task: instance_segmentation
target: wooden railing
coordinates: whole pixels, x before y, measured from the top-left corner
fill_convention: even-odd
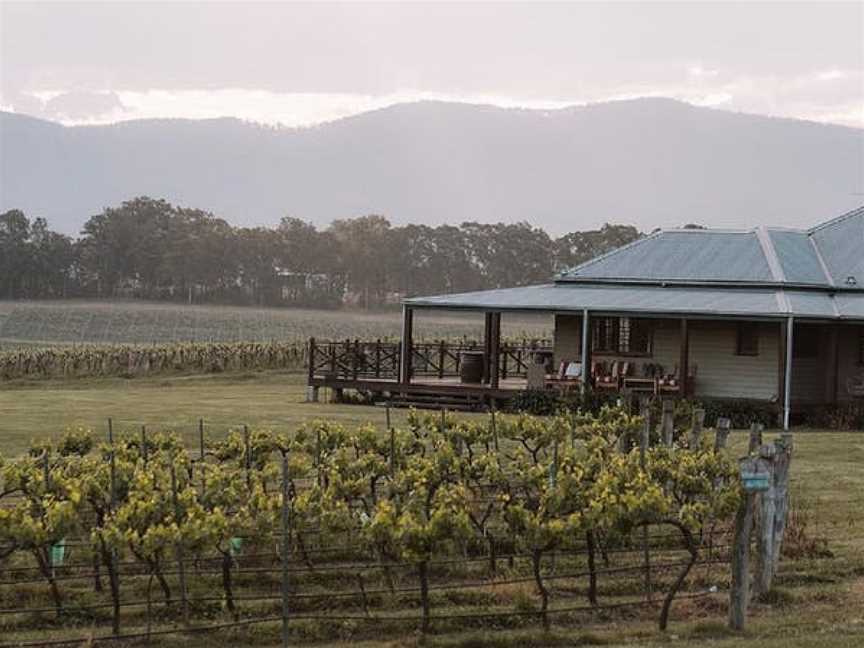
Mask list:
[[[397,342],[379,340],[372,342],[356,340],[334,341],[323,341],[314,339],[309,340],[308,367],[310,383],[313,378],[331,378],[347,380],[368,379],[394,380],[398,378],[401,355],[401,345]],[[466,342],[441,342],[418,342],[412,345],[412,375],[420,377],[436,377],[440,379],[460,376],[462,354],[466,352],[485,352],[483,344]],[[502,343],[498,351],[499,378],[504,379],[511,377],[525,377],[534,354],[538,352],[551,352],[552,348],[549,342],[536,343],[535,342]]]

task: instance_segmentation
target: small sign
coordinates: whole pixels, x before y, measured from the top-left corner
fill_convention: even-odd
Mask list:
[[[769,473],[763,472],[742,472],[741,475],[742,484],[745,491],[750,492],[759,492],[766,491],[770,488],[769,479]]]
[[[232,557],[236,557],[242,553],[243,541],[243,537],[232,537],[229,542],[229,552]]]
[[[54,567],[59,567],[63,565],[65,557],[66,542],[65,538],[51,546],[50,552],[51,566]]]

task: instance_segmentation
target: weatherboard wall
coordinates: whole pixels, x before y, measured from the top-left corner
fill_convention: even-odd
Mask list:
[[[755,356],[737,356],[737,322],[690,320],[690,354],[689,361],[691,373],[695,371],[694,396],[709,398],[739,398],[771,400],[778,398],[779,340],[779,323],[759,323],[759,354]],[[655,323],[651,355],[646,357],[601,354],[594,354],[593,359],[609,362],[619,360],[631,362],[634,366],[633,375],[642,375],[643,367],[646,363],[661,364],[665,373],[674,372],[680,360],[680,319],[657,319]],[[555,319],[555,362],[579,360],[581,354],[581,316],[557,315]]]

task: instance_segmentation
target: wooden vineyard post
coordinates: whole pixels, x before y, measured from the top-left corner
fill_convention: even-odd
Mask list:
[[[652,599],[652,585],[650,555],[649,530],[648,524],[642,525],[642,538],[646,596],[649,603]],[[640,466],[644,471],[646,464],[646,457],[650,444],[651,418],[650,409],[646,401],[644,409],[644,422],[640,434],[639,444],[640,454]]]
[[[770,446],[760,446],[758,457],[748,456],[740,461],[740,472],[744,495],[736,517],[732,554],[732,582],[730,592],[729,625],[732,630],[743,630],[746,624],[746,615],[750,597],[749,563],[750,553],[750,537],[753,529],[757,495],[764,494],[772,487],[774,448]],[[764,544],[760,539],[760,548],[764,548]],[[759,576],[757,572],[757,586]]]
[[[793,448],[793,440],[792,433],[782,433],[780,440],[775,440],[776,451],[774,472],[776,493],[776,505],[774,523],[773,555],[772,560],[775,574],[779,562],[789,511],[789,483],[790,471]]]
[[[748,452],[752,454],[762,445],[762,433],[765,427],[760,424],[754,423],[751,425]]]
[[[748,475],[755,475],[757,467],[755,459],[748,457],[741,460],[740,465],[741,477],[745,484],[745,492],[737,513],[735,521],[731,562],[731,579],[729,613],[729,627],[733,630],[740,631],[744,629],[746,624],[746,614],[749,601],[749,569],[750,537],[753,525],[753,515],[756,493],[747,489],[746,480]]]
[[[282,535],[281,578],[282,600],[282,642],[283,648],[287,648],[289,644],[289,580],[288,558],[290,551],[290,522],[289,499],[288,460],[287,453],[283,453],[282,460]]]
[[[496,421],[496,409],[493,404],[490,408],[490,420],[491,430],[493,441],[493,446],[496,453],[498,453],[499,449],[499,444]]]
[[[731,420],[727,418],[718,418],[716,432],[714,449],[716,453],[723,451],[726,447],[728,440],[728,436],[731,429]]]
[[[672,447],[674,442],[674,415],[675,405],[672,400],[667,399],[662,402],[662,406],[661,427],[663,444],[667,447]]]
[[[705,410],[699,409],[693,411],[693,422],[688,443],[690,450],[695,451],[699,449],[701,437],[703,431],[705,418]]]
[[[179,539],[175,546],[176,557],[178,565],[178,578],[180,587],[182,616],[184,625],[188,626],[189,620],[188,602],[186,585],[184,553],[182,543]],[[170,472],[172,495],[175,514],[175,522],[179,528],[180,523],[181,511],[178,494],[175,468],[172,460]]]
[[[768,489],[761,496],[759,540],[759,561],[755,589],[760,596],[770,592],[779,561],[788,513],[788,493],[789,471],[792,449],[792,434],[784,433],[781,438],[776,440],[773,446],[767,445],[761,448],[762,457],[770,457],[770,480]]]
[[[759,450],[759,472],[767,472],[768,480],[768,487],[758,496],[758,529],[756,537],[758,552],[754,585],[754,591],[757,597],[769,592],[773,574],[773,530],[776,507],[776,492],[774,474],[775,446],[766,444],[761,446]]]
[[[147,439],[146,426],[142,424],[141,429],[141,454],[143,461],[144,465],[146,466],[148,462],[148,456]]]
[[[117,572],[118,566],[117,549],[112,546],[110,555],[111,567],[109,575],[109,585],[111,590],[113,606],[112,625],[112,632],[115,636],[120,634],[119,574]],[[109,423],[108,431],[110,450],[110,503],[109,514],[113,514],[117,506],[116,471],[116,463],[113,433],[113,426],[110,418]]]
[[[244,463],[247,488],[251,491],[251,446],[248,425],[244,424],[243,429],[244,453]],[[202,457],[203,459],[203,452]]]

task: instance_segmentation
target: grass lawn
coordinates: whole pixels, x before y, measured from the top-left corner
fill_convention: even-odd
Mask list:
[[[684,602],[675,606],[670,633],[660,636],[650,618],[600,618],[588,627],[553,628],[550,635],[543,635],[538,627],[521,630],[488,630],[432,636],[422,644],[450,648],[522,646],[632,645],[639,646],[751,646],[755,648],[793,648],[811,646],[842,648],[864,646],[864,439],[864,434],[801,430],[796,433],[792,475],[793,507],[803,507],[809,517],[806,529],[809,536],[824,537],[834,558],[800,559],[782,564],[778,582],[778,597],[769,604],[755,604],[747,634],[731,636],[725,629],[725,597],[717,595],[715,607],[693,610]],[[197,419],[203,416],[210,436],[223,435],[230,427],[245,424],[289,431],[304,421],[319,418],[341,421],[348,425],[368,421],[384,424],[384,408],[323,403],[306,404],[303,375],[273,374],[196,376],[126,380],[119,379],[7,383],[0,387],[0,453],[10,456],[22,453],[31,438],[54,436],[69,426],[81,425],[104,431],[109,416],[121,430],[146,424],[150,430],[169,429],[183,433],[191,445],[197,442]],[[244,640],[217,635],[167,638],[159,646],[242,645]],[[415,635],[357,639],[339,645],[402,647],[421,644]],[[740,452],[746,442],[745,432],[732,435],[732,452]],[[394,421],[402,421],[405,411],[394,410]]]

